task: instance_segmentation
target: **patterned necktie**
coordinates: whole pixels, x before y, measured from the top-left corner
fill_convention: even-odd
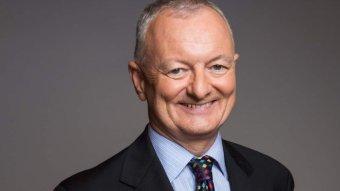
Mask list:
[[[197,158],[192,158],[190,162],[189,161],[189,165],[195,176],[196,182],[196,187],[195,191],[214,191],[214,187],[212,173],[212,168],[214,159],[211,157],[207,155],[205,155],[205,156]]]

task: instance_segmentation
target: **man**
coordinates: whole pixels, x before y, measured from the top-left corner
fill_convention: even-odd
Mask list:
[[[149,5],[145,10],[138,23],[137,32],[137,40],[134,61],[129,62],[129,72],[139,99],[148,103],[149,123],[144,132],[132,145],[98,166],[77,174],[62,182],[55,190],[60,191],[110,191],[115,190],[128,191],[132,190],[147,191],[166,191],[170,190],[181,191],[207,190],[226,191],[293,191],[294,184],[290,172],[278,162],[262,154],[239,145],[222,140],[218,130],[228,117],[234,105],[236,90],[235,66],[238,55],[234,50],[233,36],[228,23],[222,12],[210,2],[203,0],[162,0]]]

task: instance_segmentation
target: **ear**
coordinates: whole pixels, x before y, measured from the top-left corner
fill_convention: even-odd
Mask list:
[[[234,55],[234,59],[233,57],[235,64],[237,60],[238,60],[239,56],[239,54],[235,53]]]
[[[235,53],[234,54],[233,58],[234,68],[236,68],[237,61],[239,57],[239,54]]]
[[[128,68],[130,76],[134,86],[136,92],[138,96],[141,101],[145,101],[146,100],[145,91],[145,81],[144,76],[141,69],[137,63],[133,61],[130,61],[128,64]]]

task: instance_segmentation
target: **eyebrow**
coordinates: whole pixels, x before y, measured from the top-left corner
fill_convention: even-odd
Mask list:
[[[173,63],[173,62],[187,65],[191,65],[191,63],[184,60],[176,59],[170,59],[165,61],[160,64],[160,69],[162,69],[166,70],[169,65],[169,64]],[[220,60],[226,61],[228,64],[232,64],[233,63],[233,59],[229,56],[223,55],[219,55],[211,59],[207,62],[205,63],[207,64]]]
[[[233,59],[229,56],[224,55],[220,55],[216,57],[209,60],[207,63],[211,63],[216,61],[219,60],[223,60],[227,62],[228,64],[232,64],[233,63]]]

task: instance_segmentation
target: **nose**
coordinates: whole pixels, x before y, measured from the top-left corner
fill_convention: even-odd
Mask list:
[[[196,100],[201,100],[208,96],[211,92],[212,87],[209,79],[206,75],[204,70],[200,70],[194,72],[190,80],[190,82],[187,88],[187,92],[189,96]]]

